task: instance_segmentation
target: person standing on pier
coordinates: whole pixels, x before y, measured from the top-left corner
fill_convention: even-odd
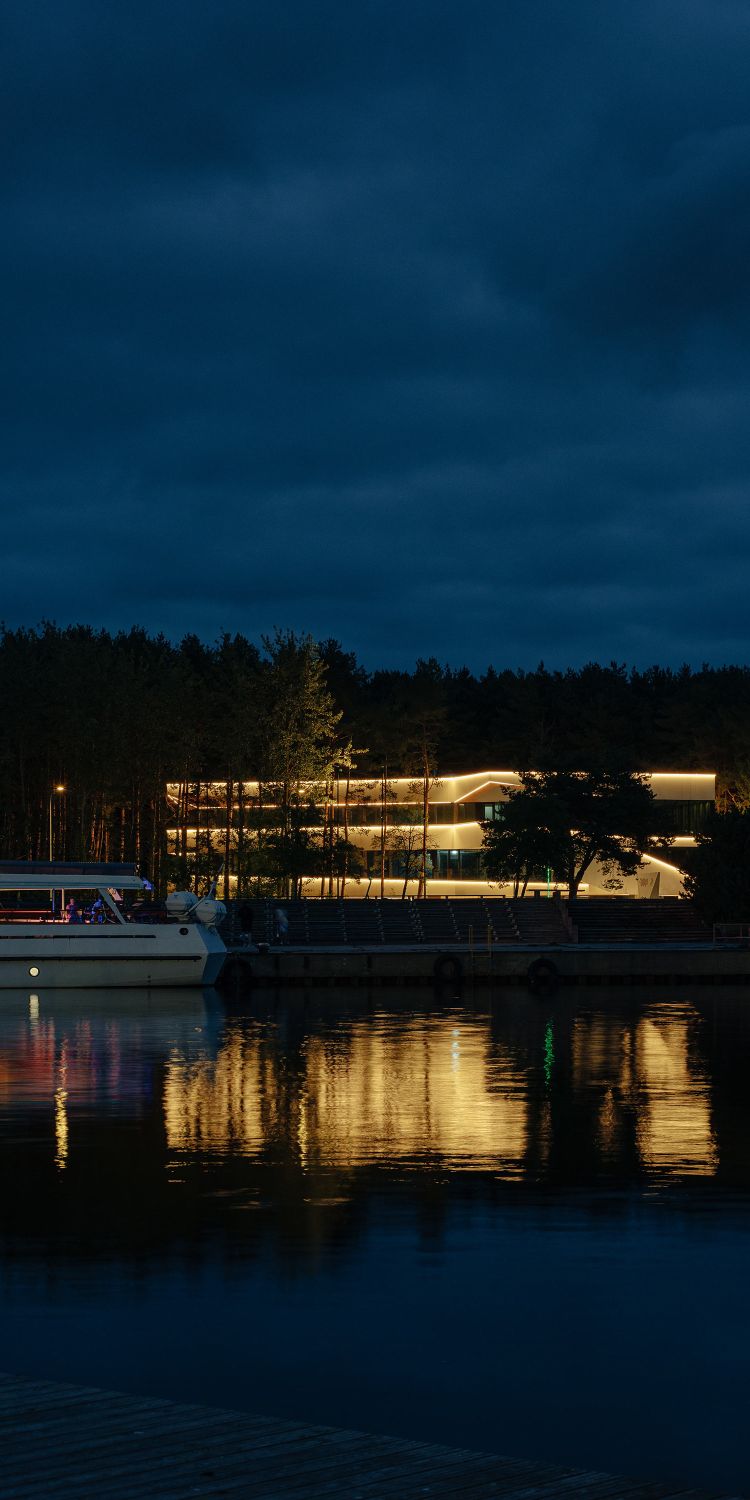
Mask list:
[[[241,901],[237,909],[237,913],[240,930],[240,939],[242,943],[248,945],[252,943],[253,921],[253,910],[249,901]]]

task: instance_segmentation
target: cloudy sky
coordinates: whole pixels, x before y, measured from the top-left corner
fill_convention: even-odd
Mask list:
[[[419,654],[474,667],[619,659],[630,663],[747,660],[749,652],[750,468],[750,6],[742,0],[153,0],[7,0],[0,23],[3,207],[0,265],[3,292],[0,617],[10,626],[51,619],[214,636],[236,628],[254,636],[280,625],[338,638],[367,664],[411,664]]]

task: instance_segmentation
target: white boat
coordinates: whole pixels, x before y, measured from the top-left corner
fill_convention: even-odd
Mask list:
[[[148,914],[131,918],[126,902],[128,892],[147,897],[150,888],[131,866],[109,864],[0,862],[0,989],[145,988],[212,985],[217,981],[227,952],[216,927],[226,911],[221,903],[186,892],[174,893],[166,899],[167,920],[149,920]],[[69,921],[65,902],[71,900],[84,912],[96,902],[94,921],[74,911]],[[23,905],[9,902],[10,896],[26,896]],[[31,909],[29,893],[39,893]]]

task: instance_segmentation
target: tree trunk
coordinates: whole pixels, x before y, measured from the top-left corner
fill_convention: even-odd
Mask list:
[[[183,862],[187,862],[187,836],[188,814],[188,783],[186,770],[185,778],[180,788],[178,834],[178,851],[181,855]]]
[[[137,864],[139,860],[140,844],[140,790],[138,784],[134,783],[132,790],[132,801],[130,822],[131,838],[131,844],[130,859]]]
[[[244,869],[245,847],[245,830],[244,815],[245,811],[244,782],[241,778],[238,783],[238,812],[237,865],[237,898],[243,897],[245,893],[245,873]]]
[[[234,782],[231,770],[229,771],[226,787],[226,811],[225,826],[223,896],[225,902],[229,900],[230,880],[231,832]]]
[[[214,840],[213,817],[214,810],[212,806],[212,783],[207,781],[205,798],[206,808],[205,832],[206,840],[206,875],[210,882],[213,878],[214,858],[216,851],[216,845]]]
[[[429,762],[426,745],[423,754],[423,810],[421,858],[418,891],[418,898],[426,898],[426,868],[429,822],[429,789],[430,779]]]
[[[345,791],[343,823],[344,847],[344,852],[341,887],[341,896],[345,898],[349,864],[349,808],[351,773],[351,769],[348,765],[347,769]]]
[[[201,782],[197,781],[195,791],[195,828],[194,851],[194,889],[197,894],[200,869],[200,854]]]
[[[162,841],[164,834],[164,803],[161,788],[163,784],[160,777],[154,788],[152,822],[151,879],[154,885],[154,891],[157,896],[162,895]]]
[[[329,808],[329,860],[328,883],[328,896],[332,899],[334,895],[334,867],[335,829],[335,785],[332,777],[329,786],[330,793]]]
[[[381,781],[381,827],[380,850],[380,896],[382,900],[385,895],[385,858],[387,834],[387,763],[385,761]]]
[[[323,825],[321,825],[321,902],[326,894],[326,851],[329,846],[329,781],[326,777],[323,788]]]

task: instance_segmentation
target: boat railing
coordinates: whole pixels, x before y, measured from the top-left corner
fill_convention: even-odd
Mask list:
[[[6,908],[0,908],[0,926],[14,924],[44,924],[71,925],[65,912],[52,911],[50,907],[42,908]],[[169,920],[166,912],[156,910],[152,911],[142,911],[135,909],[125,909],[122,915],[127,923],[145,923],[151,925],[161,925]],[[108,913],[92,918],[88,907],[80,907],[78,911],[77,925],[95,925],[103,926],[115,925],[116,919]]]
[[[21,908],[1,908],[0,913],[0,925],[23,924],[45,924],[70,925],[67,915],[58,911],[53,912],[50,908],[41,909]],[[91,920],[86,910],[82,908],[79,912],[79,922],[89,924]]]
[[[62,920],[58,914],[54,913],[48,907],[43,909],[19,908],[0,908],[0,924],[21,923],[36,923]]]

